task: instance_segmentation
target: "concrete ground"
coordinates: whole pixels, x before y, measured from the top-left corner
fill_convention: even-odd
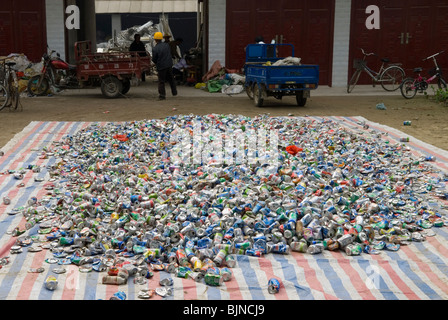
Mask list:
[[[345,87],[334,87],[322,86],[311,92],[311,96],[304,107],[298,107],[294,97],[284,97],[281,101],[272,97],[266,98],[263,107],[257,108],[244,92],[239,94],[230,96],[220,93],[213,93],[187,86],[178,86],[178,96],[172,97],[167,85],[167,100],[158,102],[157,84],[154,77],[149,77],[146,82],[130,89],[126,96],[115,99],[107,99],[103,97],[99,88],[76,90],[67,90],[51,96],[39,97],[25,97],[21,99],[22,111],[10,112],[6,108],[0,112],[0,147],[5,145],[15,134],[19,132],[31,121],[127,121],[165,117],[177,114],[204,114],[213,113],[242,114],[248,116],[255,116],[266,112],[273,116],[285,115],[304,116],[362,116],[366,119],[392,127],[402,131],[406,134],[448,151],[448,108],[421,94],[410,100],[403,98],[399,91],[387,92],[379,86],[356,86],[352,93],[348,94]],[[379,110],[376,106],[382,102],[387,110]],[[412,121],[412,126],[404,126],[403,121]],[[430,88],[427,96],[434,96]]]

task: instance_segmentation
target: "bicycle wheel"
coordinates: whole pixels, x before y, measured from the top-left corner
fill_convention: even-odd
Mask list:
[[[4,86],[0,85],[0,110],[1,110],[6,107],[9,99],[9,94]]]
[[[400,88],[401,83],[402,83],[405,76],[405,73],[403,69],[397,66],[393,66],[386,68],[381,75],[380,79],[381,85],[386,91],[394,91]]]
[[[438,82],[438,88],[444,90],[448,89],[447,88],[447,84],[445,80],[441,77],[439,77]]]
[[[407,99],[411,99],[414,98],[417,92],[417,88],[414,84],[414,79],[412,78],[406,78],[402,83],[400,87],[401,93],[403,97]]]
[[[14,110],[14,111],[18,109],[19,102],[19,98],[20,96],[18,88],[13,85],[10,88],[10,93],[9,91],[10,97],[10,110]]]
[[[350,80],[350,81],[347,86],[347,93],[351,93],[353,89],[356,85],[359,79],[361,72],[361,70],[360,70],[355,71],[355,72]]]
[[[46,94],[50,86],[48,80],[44,77],[41,82],[40,87],[39,85],[40,77],[42,76],[38,75],[34,76],[29,80],[27,88],[29,94],[31,95],[35,95],[39,96],[44,95]]]

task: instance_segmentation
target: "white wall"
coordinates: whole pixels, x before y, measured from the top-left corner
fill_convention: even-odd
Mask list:
[[[342,87],[347,85],[348,67],[349,63],[350,27],[351,5],[351,0],[335,0],[334,32],[333,57],[332,87]]]
[[[210,0],[209,3],[209,26],[208,65],[209,63],[208,69],[217,60],[219,60],[222,66],[225,66],[225,61],[226,29],[226,0]]]
[[[62,59],[66,59],[65,54],[65,39],[64,37],[65,19],[64,15],[65,9],[63,6],[63,1],[59,0],[46,0],[46,15],[47,37],[47,42],[50,49],[60,53]]]

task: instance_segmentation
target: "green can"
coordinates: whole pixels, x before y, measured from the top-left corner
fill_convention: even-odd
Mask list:
[[[184,266],[179,266],[178,270],[177,271],[177,277],[183,278],[187,279],[188,277],[192,272],[191,268]]]
[[[218,286],[222,285],[223,281],[223,279],[221,275],[205,273],[204,280],[207,285],[214,286]]]

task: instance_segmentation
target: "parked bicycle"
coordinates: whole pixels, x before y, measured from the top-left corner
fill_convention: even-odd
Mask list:
[[[442,71],[438,65],[436,58],[439,54],[443,53],[445,51],[441,51],[422,60],[425,61],[431,59],[433,60],[435,67],[429,70],[430,79],[421,76],[421,73],[424,69],[420,67],[414,69],[414,73],[418,74],[416,78],[406,78],[403,82],[401,86],[401,92],[404,98],[409,99],[414,98],[418,90],[421,93],[425,92],[433,80],[437,79],[437,84],[439,89],[447,89],[447,84],[442,75]]]
[[[373,87],[376,83],[380,83],[383,88],[387,91],[394,91],[400,88],[401,83],[405,77],[405,72],[400,63],[390,63],[389,64],[390,60],[386,58],[381,58],[382,64],[378,72],[373,70],[367,66],[366,57],[373,55],[378,56],[374,53],[366,53],[361,47],[360,49],[363,54],[363,59],[355,59],[353,67],[356,69],[347,86],[347,91],[348,93],[352,92],[358,81],[360,76],[363,71],[367,73],[371,77],[373,81]]]
[[[16,63],[14,62],[6,62],[6,59],[4,59],[0,68],[0,110],[5,109],[3,108],[8,107],[13,110],[17,110],[19,105],[19,98],[20,100],[18,80],[16,73],[12,68]]]

